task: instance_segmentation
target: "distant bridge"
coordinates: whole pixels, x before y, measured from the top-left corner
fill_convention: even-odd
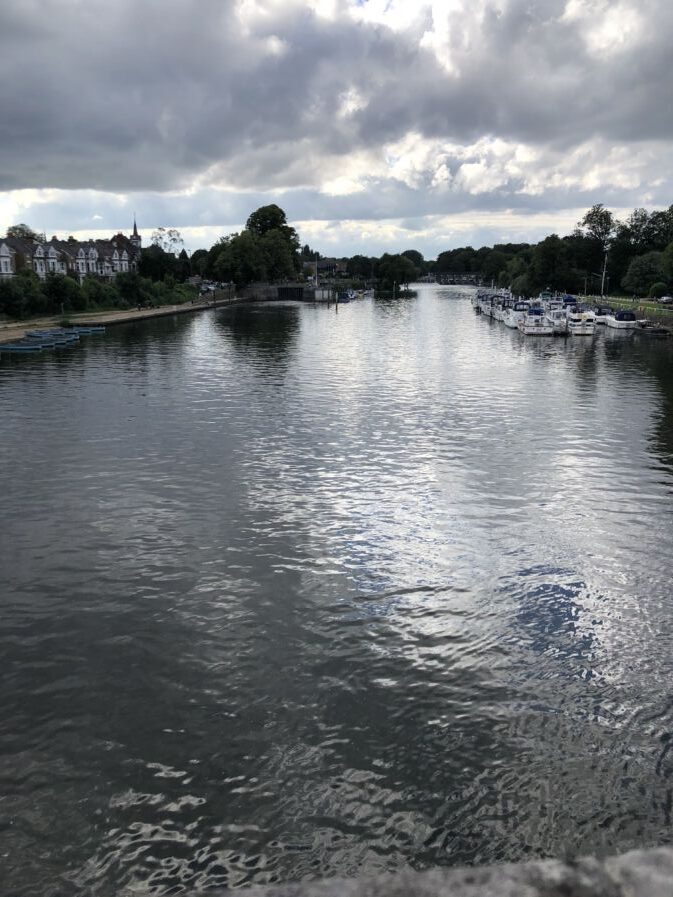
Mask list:
[[[481,274],[471,273],[439,273],[435,276],[437,282],[444,285],[472,285],[479,286],[483,284],[483,278]]]

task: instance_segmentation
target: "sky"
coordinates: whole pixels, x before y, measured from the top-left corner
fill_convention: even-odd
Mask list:
[[[624,219],[634,207],[665,208],[673,202],[673,0],[168,0],[3,0],[0,15],[0,232],[20,221],[50,235],[86,237],[131,231],[134,213],[146,244],[157,226],[178,228],[189,250],[208,247],[223,235],[242,229],[250,212],[271,202],[281,206],[302,240],[325,255],[379,254],[415,248],[428,259],[457,246],[538,240],[550,233],[568,234],[590,206],[600,201]]]

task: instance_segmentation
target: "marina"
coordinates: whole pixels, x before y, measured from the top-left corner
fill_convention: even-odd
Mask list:
[[[634,311],[578,302],[575,296],[564,294],[541,293],[536,299],[527,300],[520,297],[513,297],[508,290],[492,291],[478,289],[471,298],[472,305],[476,313],[501,322],[527,336],[547,337],[554,336],[592,337],[596,332],[597,325],[611,329],[666,338],[670,334],[669,330],[645,318],[638,319]]]

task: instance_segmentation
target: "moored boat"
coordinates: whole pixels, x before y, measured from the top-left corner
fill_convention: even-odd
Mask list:
[[[567,326],[569,335],[578,336],[593,336],[595,329],[595,323],[593,320],[586,318],[579,312],[568,313],[567,320]]]
[[[593,308],[595,323],[599,325],[605,325],[607,316],[614,314],[614,309],[609,306],[604,306],[598,305]]]
[[[528,302],[519,301],[508,307],[505,315],[503,318],[503,322],[508,328],[517,329],[519,322],[523,320],[528,312],[529,306]]]
[[[634,312],[620,309],[614,312],[614,314],[605,316],[605,323],[610,328],[617,329],[630,330],[635,329],[637,320]]]
[[[519,331],[525,335],[548,336],[552,336],[554,332],[553,326],[547,317],[544,311],[541,307],[531,307],[527,312],[523,319],[518,324]]]
[[[0,352],[20,353],[21,352],[39,352],[44,348],[42,344],[36,341],[28,341],[24,342],[20,341],[15,343],[6,343],[0,344]]]
[[[564,307],[550,309],[546,312],[546,316],[553,326],[553,331],[555,335],[568,335],[568,316]]]
[[[636,321],[636,327],[634,332],[639,333],[658,338],[666,338],[670,335],[670,331],[666,328],[648,319],[640,319]]]

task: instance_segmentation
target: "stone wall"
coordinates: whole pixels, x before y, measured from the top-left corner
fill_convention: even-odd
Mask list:
[[[220,897],[301,897],[673,897],[673,848],[634,851],[600,861],[592,858],[563,862],[555,860],[537,861],[523,864],[453,869],[438,869],[417,873],[407,870],[388,876],[364,876],[358,879],[339,879],[264,887],[243,888],[233,892],[218,892]]]

